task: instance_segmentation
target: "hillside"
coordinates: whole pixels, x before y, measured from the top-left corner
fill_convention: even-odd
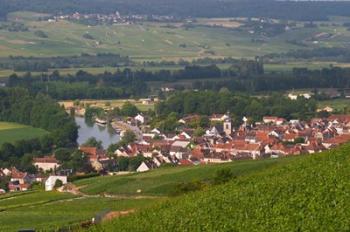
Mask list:
[[[67,12],[71,13],[77,11],[81,12],[106,13],[114,12],[117,10],[124,14],[142,14],[171,15],[189,17],[187,16],[198,17],[267,17],[291,19],[314,20],[327,19],[327,16],[338,15],[348,15],[350,4],[344,1],[287,1],[265,0],[229,0],[225,1],[217,0],[200,0],[200,4],[195,0],[131,0],[127,1],[117,0],[96,0],[92,1],[80,0],[73,1],[69,0],[53,1],[55,0],[33,0],[29,1],[15,0],[0,0],[0,18],[6,18],[7,13],[15,11],[24,10],[50,13]]]
[[[281,165],[277,165],[265,170],[241,177],[227,184],[168,201],[148,210],[142,211],[132,216],[121,218],[100,227],[92,228],[91,231],[348,231],[350,227],[349,221],[350,191],[349,173],[350,169],[350,145],[346,145],[338,149],[311,156],[304,156]]]
[[[141,190],[141,195],[159,196],[172,194],[174,190],[179,183],[186,183],[194,181],[204,181],[212,179],[215,175],[217,171],[227,168],[230,169],[235,176],[241,176],[268,168],[279,163],[287,162],[291,159],[265,159],[267,160],[251,161],[240,161],[218,165],[211,165],[169,168],[162,168],[149,172],[132,174],[124,176],[112,176],[91,178],[74,182],[74,184],[80,187],[82,192],[86,194],[99,194],[104,193],[111,194],[126,195],[130,196],[135,195],[139,195],[136,190]]]

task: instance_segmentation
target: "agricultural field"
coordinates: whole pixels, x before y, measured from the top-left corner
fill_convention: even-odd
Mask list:
[[[102,108],[106,107],[106,106],[115,108],[116,107],[121,107],[124,103],[129,102],[133,104],[141,111],[148,111],[149,109],[153,110],[155,105],[154,103],[144,104],[140,100],[128,99],[113,99],[109,100],[79,100],[80,104],[92,106],[90,107],[97,107]],[[64,106],[66,108],[72,107],[74,105],[74,101],[60,101],[59,104]]]
[[[171,199],[164,203],[129,216],[118,219],[90,229],[90,231],[216,231],[343,231],[349,230],[350,202],[349,194],[350,188],[349,178],[350,164],[350,145],[348,144],[334,150],[324,152],[320,154],[299,157],[289,162],[236,178],[226,184],[192,193],[180,198]]]
[[[17,124],[16,123],[0,122],[0,145],[6,142],[12,143],[18,140],[36,138],[46,134],[48,132],[44,130],[39,128],[35,128],[28,126]]]
[[[217,171],[224,168],[230,168],[235,175],[239,176],[262,170],[270,167],[278,163],[286,162],[290,159],[265,159],[267,160],[251,161],[240,161],[219,165],[212,165],[189,167],[165,168],[158,169],[150,172],[138,174],[134,174],[123,176],[119,176],[99,177],[77,181],[74,184],[81,187],[81,191],[87,194],[99,194],[104,193],[126,195],[136,195],[140,194],[145,195],[160,196],[172,194],[177,184],[184,182],[199,181],[212,179]],[[141,191],[141,194],[136,192]]]
[[[29,31],[17,32],[12,32],[5,30],[1,30],[0,43],[0,56],[18,55],[27,56],[54,56],[77,55],[84,53],[111,52],[129,56],[135,60],[177,60],[181,58],[190,59],[204,57],[250,57],[270,53],[278,53],[303,47],[286,42],[289,40],[306,40],[322,32],[333,32],[335,36],[329,39],[320,41],[316,44],[310,43],[307,47],[336,46],[345,45],[350,37],[350,32],[338,24],[323,26],[316,28],[300,28],[288,31],[277,36],[269,37],[262,43],[252,41],[256,37],[248,32],[233,30],[240,24],[229,19],[198,19],[199,24],[190,27],[160,23],[151,23],[147,22],[128,25],[108,25],[90,26],[67,21],[49,22],[36,20],[36,14],[18,12],[10,15],[9,20],[23,23]],[[42,38],[35,35],[34,31],[43,31],[48,38]],[[83,34],[90,34],[90,39],[83,38]]]
[[[121,199],[98,197],[99,196],[89,197],[76,196],[68,193],[50,192],[37,191],[33,191],[19,194],[8,194],[0,197],[0,231],[4,232],[9,231],[17,231],[20,229],[26,229],[33,228],[42,231],[52,231],[61,228],[78,225],[82,222],[90,220],[94,217],[101,217],[105,214],[122,211],[135,210],[142,208],[155,203],[155,199]]]

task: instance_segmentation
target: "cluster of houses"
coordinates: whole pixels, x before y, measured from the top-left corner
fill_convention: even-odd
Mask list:
[[[185,126],[192,120],[200,119],[200,115],[190,115],[178,121],[183,125],[180,134],[163,133],[157,129],[142,134],[142,140],[128,145],[128,146],[120,148],[115,151],[116,156],[132,157],[140,154],[150,159],[139,167],[137,171],[146,171],[154,168],[166,163],[181,165],[191,165],[230,162],[234,160],[247,159],[274,158],[292,155],[311,154],[330,149],[350,141],[350,115],[333,115],[328,118],[315,118],[307,122],[298,120],[288,120],[276,117],[264,117],[262,122],[255,123],[254,125],[248,124],[248,120],[244,118],[243,123],[238,129],[234,129],[229,115],[214,115],[210,117],[210,121],[216,125],[206,128],[205,135],[199,136],[194,136],[194,130]]]
[[[311,154],[334,148],[340,145],[350,141],[350,115],[332,115],[327,118],[314,118],[309,121],[289,120],[277,117],[264,117],[262,121],[250,125],[247,118],[243,118],[243,124],[238,128],[234,128],[229,115],[213,115],[209,118],[212,126],[206,128],[203,136],[195,135],[195,130],[187,127],[193,120],[197,120],[202,116],[196,115],[187,116],[179,120],[181,127],[180,133],[163,133],[157,129],[143,130],[137,141],[119,148],[114,153],[114,157],[108,156],[105,150],[94,147],[80,146],[79,150],[85,155],[92,168],[97,172],[102,172],[108,169],[118,169],[115,157],[135,157],[141,155],[146,158],[135,171],[142,172],[154,169],[166,164],[186,166],[190,165],[209,164],[231,162],[235,160],[248,159],[274,158],[304,154]],[[10,191],[25,191],[35,182],[45,183],[45,190],[52,191],[58,180],[63,184],[67,184],[67,172],[57,171],[61,165],[53,155],[33,159],[33,165],[42,173],[56,173],[47,177],[41,174],[35,175],[20,171],[15,168],[7,169],[0,169],[0,177],[6,176],[10,179],[8,187]],[[135,117],[140,127],[146,120],[141,114]],[[5,191],[0,189],[0,193]]]

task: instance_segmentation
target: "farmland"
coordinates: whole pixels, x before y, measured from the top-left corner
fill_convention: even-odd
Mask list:
[[[41,230],[71,226],[90,219],[103,212],[131,210],[137,210],[156,205],[167,199],[174,189],[177,184],[196,180],[200,180],[204,181],[213,178],[216,172],[224,168],[230,168],[235,176],[241,176],[267,169],[281,163],[289,162],[290,158],[286,159],[275,159],[256,161],[239,161],[227,164],[190,167],[162,168],[150,172],[144,173],[133,174],[125,176],[116,176],[91,178],[74,182],[79,188],[82,193],[78,195],[73,195],[68,193],[50,192],[44,192],[35,188],[37,190],[21,193],[13,193],[0,196],[0,231],[13,231],[22,228],[35,228]],[[136,193],[137,190],[142,192]]]
[[[98,197],[81,197],[66,193],[52,192],[45,192],[37,190],[20,194],[11,194],[0,197],[0,230],[5,232],[8,231],[16,231],[25,228],[34,228],[38,230],[52,230],[64,227],[77,225],[81,223],[106,212],[110,212],[140,209],[154,203],[154,199],[118,199]]]
[[[140,190],[142,195],[155,195],[155,196],[172,194],[177,184],[184,182],[199,181],[212,179],[217,171],[224,168],[230,168],[234,174],[238,176],[265,169],[279,163],[287,162],[290,159],[282,159],[278,160],[268,159],[270,160],[248,161],[241,161],[220,165],[213,165],[190,167],[168,168],[162,168],[158,170],[150,172],[138,174],[134,174],[122,176],[98,177],[75,182],[75,185],[82,186],[81,191],[88,194],[98,194],[102,193],[126,195],[138,195],[137,191]]]
[[[91,229],[91,231],[211,231],[291,231],[297,229],[301,231],[346,231],[349,227],[349,203],[349,193],[350,185],[348,180],[350,163],[349,153],[350,145],[346,145],[340,148],[317,155],[300,157],[282,165],[277,165],[267,169],[240,177],[226,184],[169,201],[160,205],[127,217],[117,219],[104,225]]]
[[[28,126],[17,124],[16,123],[0,122],[0,145],[6,142],[12,143],[18,140],[36,138],[46,134],[47,133],[45,130]]]
[[[317,28],[303,28],[287,31],[279,35],[267,38],[265,42],[259,43],[252,41],[255,36],[247,32],[232,30],[241,23],[228,19],[198,19],[198,23],[191,27],[186,27],[178,23],[171,24],[146,22],[127,25],[107,25],[89,26],[62,20],[57,22],[37,21],[37,14],[18,12],[10,15],[8,19],[25,24],[29,31],[13,32],[1,29],[0,46],[1,50],[0,56],[18,55],[25,56],[55,56],[78,55],[82,53],[111,52],[129,56],[135,60],[177,60],[181,58],[190,59],[204,57],[250,57],[270,53],[278,53],[303,47],[286,42],[293,39],[306,40],[316,34],[323,32],[332,32],[336,31],[336,35],[330,39],[321,41],[317,44],[308,43],[308,47],[337,46],[346,45],[350,33],[334,19],[334,25],[321,26]],[[40,38],[33,33],[39,30],[46,34],[48,38]],[[93,39],[82,38],[87,32]]]
[[[138,100],[128,99],[111,99],[109,100],[80,100],[79,103],[83,105],[88,105],[92,107],[97,107],[101,108],[106,107],[106,106],[115,108],[116,107],[121,107],[124,103],[129,102],[133,104],[141,111],[148,111],[149,109],[153,110],[154,108],[154,103],[146,104],[142,104],[142,101]],[[62,101],[58,103],[66,108],[73,106],[74,102],[75,101]]]

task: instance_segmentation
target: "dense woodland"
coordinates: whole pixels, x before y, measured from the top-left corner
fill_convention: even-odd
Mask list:
[[[19,88],[13,88],[9,89],[0,89],[0,121],[14,122],[48,130],[49,133],[43,137],[26,141],[25,140],[19,141],[13,144],[5,143],[0,147],[0,166],[4,165],[8,167],[12,165],[16,165],[21,169],[32,168],[29,170],[33,170],[31,164],[31,158],[35,155],[39,156],[44,155],[50,152],[56,147],[69,147],[76,144],[77,134],[77,127],[73,118],[69,117],[65,110],[59,106],[56,102],[49,97],[41,94],[36,95],[31,95],[28,90]]]
[[[95,75],[83,71],[79,71],[74,75],[61,75],[57,70],[49,75],[33,76],[29,73],[23,76],[19,77],[15,75],[10,76],[7,83],[9,87],[21,87],[26,88],[34,94],[42,93],[49,94],[52,98],[61,100],[68,99],[98,99],[138,97],[143,97],[155,93],[150,91],[155,82],[165,85],[170,84],[181,90],[185,88],[219,91],[225,89],[231,91],[235,91],[252,93],[310,88],[310,89],[325,88],[350,88],[350,69],[334,67],[317,70],[312,70],[305,68],[295,68],[292,73],[279,73],[275,72],[265,73],[261,61],[253,61],[244,60],[234,63],[229,69],[221,69],[214,65],[191,65],[175,71],[164,69],[158,71],[132,70],[128,68],[118,69],[113,73],[107,72]],[[183,80],[191,80],[189,88],[187,81],[186,86],[182,85]]]
[[[303,20],[326,20],[328,16],[337,15],[347,15],[350,10],[350,2],[331,1],[325,2],[317,1],[286,1],[264,0],[230,0],[226,1],[214,0],[201,0],[200,4],[195,0],[151,0],[147,1],[141,0],[131,0],[127,1],[117,0],[97,0],[93,1],[81,0],[33,0],[29,1],[15,0],[0,0],[0,18],[5,19],[8,12],[17,11],[32,11],[56,14],[61,12],[64,13],[73,13],[77,11],[84,13],[113,13],[117,10],[123,14],[167,15],[171,15],[183,17],[262,17]]]
[[[123,57],[117,54],[102,53],[102,54],[93,55],[87,54],[83,54],[79,56],[53,57],[47,57],[43,58],[39,57],[16,57],[12,56],[7,58],[0,58],[0,69],[10,69],[16,71],[41,72],[45,72],[50,69],[71,68],[96,67],[105,67],[103,66],[116,67],[129,65],[131,62],[128,57]]]
[[[314,116],[317,105],[315,100],[307,100],[303,98],[298,98],[298,100],[291,100],[281,95],[276,94],[266,97],[257,98],[246,95],[239,95],[227,92],[221,92],[219,93],[210,91],[202,92],[192,92],[183,92],[174,94],[166,100],[160,103],[156,107],[156,113],[161,117],[166,117],[172,113],[174,113],[180,116],[191,114],[209,115],[213,114],[230,112],[239,124],[244,116],[248,117],[255,121],[261,120],[263,116],[272,115],[282,117],[289,119],[295,118],[304,119]]]

